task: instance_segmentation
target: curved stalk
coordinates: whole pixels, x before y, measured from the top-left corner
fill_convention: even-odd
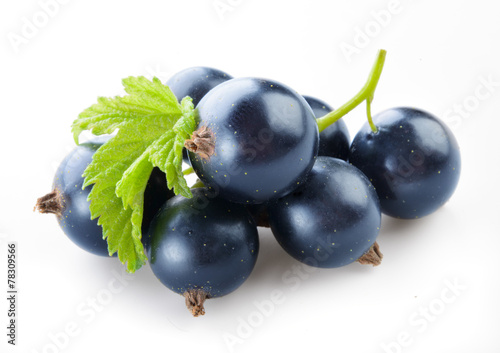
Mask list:
[[[386,51],[382,49],[378,52],[376,60],[373,66],[366,83],[360,91],[350,100],[339,108],[316,120],[318,125],[319,133],[340,119],[364,101],[367,101],[367,112],[369,123],[375,133],[377,129],[373,124],[371,117],[371,108],[370,104],[373,99],[376,88],[381,75],[384,64],[385,63]]]

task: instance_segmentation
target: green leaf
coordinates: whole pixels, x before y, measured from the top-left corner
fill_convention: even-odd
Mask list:
[[[128,95],[123,97],[107,98],[99,98],[98,103],[83,111],[71,126],[76,142],[82,131],[88,130],[96,135],[109,134],[118,129],[117,134],[102,146],[93,156],[93,160],[84,172],[84,187],[94,184],[89,195],[92,219],[99,217],[98,223],[103,226],[103,237],[107,240],[110,256],[116,252],[121,262],[127,264],[127,271],[133,272],[141,267],[147,259],[141,241],[141,229],[143,216],[144,192],[153,168],[157,167],[166,173],[168,186],[176,193],[188,197],[192,195],[182,172],[182,149],[185,141],[197,127],[191,98],[187,97],[179,104],[174,94],[156,78],[151,81],[143,77],[130,77],[123,80],[123,84]]]

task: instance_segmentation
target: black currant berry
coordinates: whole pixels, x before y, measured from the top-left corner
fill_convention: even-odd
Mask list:
[[[382,212],[393,217],[410,219],[419,218],[434,212],[446,202],[452,195],[458,183],[461,167],[461,158],[458,144],[451,130],[436,117],[424,111],[412,108],[393,108],[380,113],[372,118],[379,132],[374,133],[366,123],[353,139],[350,154],[349,161],[363,172],[372,182],[375,187],[380,199]]]
[[[381,255],[375,242],[380,229],[381,217],[379,201],[374,188],[364,174],[356,168],[339,159],[318,156],[305,185],[269,206],[269,220],[273,234],[286,252],[296,259],[311,266],[325,268],[330,268],[344,266],[357,260],[362,263],[377,265],[381,262]]]
[[[328,156],[341,159],[347,161],[349,153],[350,137],[347,127],[342,118],[328,127],[320,133],[319,147],[318,156]],[[303,96],[312,109],[316,118],[319,118],[334,110],[333,108],[323,101],[313,97],[307,96]]]
[[[42,213],[51,213],[56,215],[60,226],[66,235],[79,247],[91,253],[102,256],[109,256],[107,241],[103,239],[102,227],[98,225],[97,219],[91,220],[90,205],[88,197],[92,187],[87,187],[82,190],[84,180],[82,176],[86,168],[92,162],[92,157],[99,147],[107,141],[108,137],[99,137],[90,142],[80,144],[67,155],[57,170],[54,180],[53,191],[38,200],[36,208]],[[147,228],[150,222],[162,204],[175,194],[167,188],[165,174],[155,167],[153,171],[145,191],[145,200],[143,222],[143,231]]]
[[[212,187],[222,197],[232,202],[247,204],[255,204],[285,196],[304,182],[314,163],[318,148],[319,133],[314,114],[304,98],[288,87],[274,81],[252,78],[238,78],[223,83],[213,89],[201,100],[196,109],[199,120],[199,126],[192,139],[186,142],[186,146],[190,151],[190,161],[197,175],[205,185]]]
[[[244,206],[230,203],[223,199],[215,197],[207,188],[192,189],[193,198],[188,199],[179,195],[169,200],[160,210],[151,225],[149,233],[150,241],[149,257],[152,269],[157,278],[168,288],[185,296],[188,307],[195,317],[204,314],[203,303],[205,299],[223,296],[237,289],[249,276],[255,264],[259,248],[259,243],[256,225]]]
[[[166,83],[180,102],[184,97],[188,96],[192,98],[195,107],[199,102],[211,89],[224,82],[233,78],[233,77],[222,71],[213,68],[205,67],[193,67],[181,71],[173,75]],[[186,148],[183,151],[183,160],[189,164],[189,159]]]

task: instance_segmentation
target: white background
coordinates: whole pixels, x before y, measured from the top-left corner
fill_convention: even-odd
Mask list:
[[[7,300],[0,300],[0,352],[184,351],[243,352],[269,351],[292,352],[499,352],[500,310],[499,291],[500,210],[498,140],[500,100],[500,6],[491,0],[403,1],[394,9],[388,0],[352,1],[309,1],[221,0],[230,7],[218,14],[212,0],[196,1],[64,1],[45,18],[39,1],[2,1],[0,8],[1,171],[0,232],[0,288],[6,288],[6,241],[19,241],[18,347],[6,345]],[[97,258],[82,251],[65,238],[54,217],[32,213],[36,198],[49,191],[56,166],[73,146],[70,125],[79,112],[95,102],[96,97],[122,94],[121,79],[131,75],[159,76],[163,81],[179,70],[196,65],[213,66],[236,76],[259,76],[278,80],[305,94],[316,96],[338,107],[362,87],[378,48],[388,49],[387,61],[373,105],[374,112],[397,106],[416,106],[438,115],[450,125],[462,148],[463,168],[460,184],[451,200],[435,214],[416,221],[400,221],[384,217],[379,242],[386,257],[378,269],[354,264],[341,269],[307,271],[301,280],[290,284],[283,280],[298,264],[280,249],[269,230],[261,230],[261,251],[253,274],[236,293],[206,303],[207,315],[193,319],[184,306],[183,298],[160,285],[147,266],[128,278],[120,292],[110,295],[108,287],[123,267],[116,259]],[[365,120],[364,108],[358,108],[346,118],[352,137]],[[255,303],[267,302],[279,292],[282,298],[262,315]],[[27,21],[38,24],[35,32],[22,34]],[[341,49],[350,45],[358,52],[347,56]],[[430,310],[432,317],[424,319],[419,310]],[[392,9],[390,19],[379,11]],[[446,289],[456,281],[455,293]],[[88,302],[93,298],[97,301],[94,310]],[[451,300],[441,301],[443,291]]]

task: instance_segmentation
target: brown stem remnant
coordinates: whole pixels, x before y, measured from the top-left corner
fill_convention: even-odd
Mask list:
[[[37,201],[33,211],[38,211],[43,214],[54,214],[59,217],[61,217],[64,206],[63,198],[62,198],[61,194],[56,187],[53,191],[37,199]]]
[[[213,132],[206,126],[202,126],[197,130],[192,133],[191,139],[187,139],[184,145],[186,149],[190,151],[199,155],[203,159],[208,161],[215,151],[215,136]]]
[[[190,289],[184,293],[187,308],[191,312],[194,317],[197,317],[205,314],[204,304],[205,300],[209,298],[206,292],[200,289]]]
[[[376,266],[380,265],[383,257],[383,255],[380,250],[380,248],[377,242],[375,242],[373,246],[361,257],[357,260],[360,264],[367,265],[371,265]]]

